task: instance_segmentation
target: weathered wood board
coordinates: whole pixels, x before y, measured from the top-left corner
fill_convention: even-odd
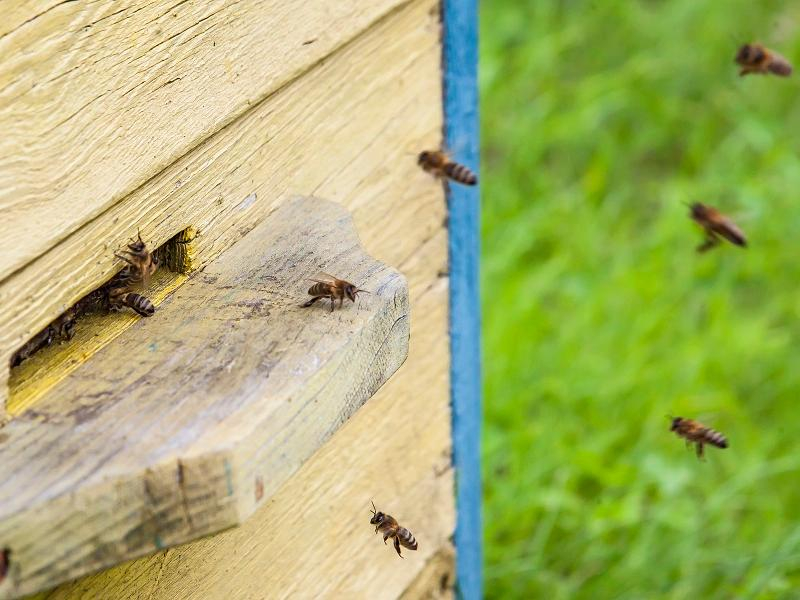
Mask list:
[[[0,585],[0,598],[28,593],[81,574],[239,524],[276,491],[398,368],[407,355],[409,330],[407,284],[402,276],[362,252],[348,212],[337,204],[312,198],[299,198],[281,205],[270,217],[162,304],[154,316],[137,323],[5,428],[0,449],[0,539],[14,558],[8,577]],[[304,309],[308,278],[329,270],[371,291],[343,309],[331,313],[321,302]]]
[[[408,362],[243,525],[205,539],[174,547],[60,586],[36,598],[207,598],[212,600],[287,597],[397,598],[448,544],[454,528],[453,479],[450,463],[449,359],[447,313],[447,235],[443,225],[446,213],[441,185],[415,166],[415,153],[441,144],[442,120],[438,1],[395,2],[397,8],[321,61],[287,81],[178,160],[116,204],[0,284],[0,305],[14,307],[0,312],[0,357],[13,351],[29,330],[44,324],[118,268],[112,256],[139,227],[154,247],[189,225],[199,226],[197,265],[205,266],[293,194],[311,193],[340,202],[352,211],[364,247],[375,257],[398,268],[408,278],[413,319]],[[420,550],[401,560],[372,533],[367,508],[371,498],[408,524],[420,541]],[[175,106],[190,104],[189,112],[207,109],[183,95]],[[167,164],[157,152],[143,155],[141,161]],[[277,51],[264,59],[277,63],[293,58]],[[170,87],[187,83],[186,77],[149,96],[156,100]],[[120,127],[117,143],[136,140]],[[148,115],[147,98],[141,98],[141,115]],[[367,3],[356,10],[371,11],[377,3]],[[130,39],[114,38],[117,45],[131,44]],[[50,53],[49,45],[31,51]],[[338,37],[341,27],[327,32]]]
[[[438,4],[433,0],[413,2],[396,11],[299,78],[284,87],[238,119],[20,271],[0,283],[0,306],[11,308],[0,312],[0,360],[6,360],[19,346],[78,299],[109,278],[121,265],[112,255],[139,229],[154,248],[192,224],[198,231],[196,262],[201,268],[255,225],[258,221],[291,195],[314,193],[346,204],[366,226],[360,228],[367,243],[378,237],[392,237],[390,244],[404,257],[411,253],[420,239],[409,234],[420,205],[441,195],[440,185],[415,165],[415,152],[440,143],[441,123]],[[398,203],[398,190],[417,181],[429,195]],[[6,370],[0,368],[0,404],[4,403]],[[422,240],[433,232],[430,225],[424,225]]]
[[[336,0],[283,0],[279,2],[207,0],[138,2],[131,0],[103,0],[92,2],[46,2],[4,3],[4,18],[0,27],[0,189],[0,281],[103,212],[173,162],[399,6],[404,0]]]
[[[223,599],[250,600],[340,598],[372,600],[395,600],[430,568],[430,562],[449,549],[455,520],[453,502],[454,475],[451,465],[447,322],[448,279],[436,274],[446,267],[446,231],[441,225],[440,202],[420,207],[420,220],[426,224],[439,223],[434,235],[398,265],[408,279],[412,313],[409,357],[395,375],[262,507],[243,525],[202,540],[171,548],[59,587],[51,592],[35,596],[37,600],[86,600],[93,598],[168,600]],[[399,559],[390,545],[385,547],[369,522],[370,500],[400,519],[416,536],[420,548]],[[403,190],[401,198],[410,200],[425,189],[420,182]],[[387,254],[393,254],[388,238],[382,246]]]

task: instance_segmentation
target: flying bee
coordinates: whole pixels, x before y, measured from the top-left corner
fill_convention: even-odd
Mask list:
[[[321,274],[328,280],[318,279],[309,279],[316,283],[309,288],[308,293],[312,298],[301,306],[305,307],[309,307],[317,301],[321,299],[327,298],[331,301],[330,311],[333,312],[336,300],[339,299],[339,307],[342,308],[345,297],[355,303],[357,294],[360,293],[370,293],[349,282],[335,277],[326,273]]]
[[[394,546],[398,556],[402,558],[400,547],[402,546],[410,550],[417,550],[418,546],[417,542],[409,530],[400,526],[394,518],[387,514],[377,511],[373,501],[371,511],[373,515],[369,523],[376,526],[375,533],[382,532],[384,544],[388,538],[394,538]]]
[[[679,437],[683,437],[686,441],[687,447],[693,443],[696,444],[696,451],[698,458],[703,459],[703,450],[704,444],[709,444],[723,449],[728,447],[728,442],[724,435],[708,427],[697,421],[678,417],[672,418],[670,431],[675,432]]]
[[[746,239],[742,231],[733,223],[731,219],[722,214],[714,208],[697,202],[690,205],[690,217],[704,229],[706,238],[703,244],[697,247],[697,252],[704,252],[714,247],[720,243],[720,236],[732,243],[739,246],[746,247]]]
[[[446,178],[462,184],[472,186],[477,184],[477,175],[467,167],[452,161],[446,153],[441,151],[423,151],[418,156],[418,164],[427,172],[432,173],[435,177]]]
[[[735,58],[735,62],[742,67],[739,74],[742,76],[752,73],[761,74],[766,74],[770,73],[786,77],[792,73],[792,67],[786,58],[760,44],[754,43],[741,46]]]

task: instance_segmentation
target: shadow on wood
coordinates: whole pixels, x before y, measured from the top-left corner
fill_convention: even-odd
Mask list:
[[[11,569],[0,587],[0,598],[32,593],[74,577],[239,524],[276,491],[402,364],[409,349],[408,290],[404,277],[363,253],[348,212],[337,204],[311,198],[298,198],[284,205],[161,304],[154,317],[141,320],[51,390],[41,401],[0,430],[0,545],[11,549]],[[309,281],[321,271],[328,271],[373,292],[330,314],[324,301],[304,309]]]

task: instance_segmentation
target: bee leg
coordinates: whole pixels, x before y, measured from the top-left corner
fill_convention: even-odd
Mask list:
[[[696,249],[698,253],[703,253],[715,247],[719,242],[718,238],[713,235],[709,235],[706,239],[703,244],[699,245]]]
[[[375,530],[375,534],[377,534],[379,530],[379,526],[376,526]]]
[[[315,303],[317,301],[323,298],[324,297],[319,296],[315,296],[308,301],[301,305],[301,307],[309,307]]]
[[[403,558],[401,553],[400,546],[400,542],[398,537],[395,537],[394,542],[394,546],[398,555],[401,558]]]
[[[704,456],[703,447],[703,443],[699,442],[698,442],[696,447],[697,453],[697,457],[701,460],[703,460],[703,454]]]
[[[334,296],[330,295],[329,298],[331,304],[330,307],[330,311],[328,312],[333,312],[335,307],[335,300]]]
[[[343,295],[340,299],[339,304],[339,308],[341,309],[343,307],[344,297]]]
[[[383,537],[384,544],[386,544],[387,539],[390,537],[391,533],[391,532],[387,530],[384,534]]]

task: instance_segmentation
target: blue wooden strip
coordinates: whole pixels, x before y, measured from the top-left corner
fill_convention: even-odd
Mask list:
[[[456,471],[457,520],[455,538],[457,553],[457,584],[460,597],[469,600],[480,598],[482,594],[482,551],[480,441],[481,419],[479,255],[480,216],[478,188],[451,183],[448,196],[449,212],[450,326],[451,340],[451,386],[453,417],[453,458]],[[445,145],[456,160],[478,171],[479,138],[477,74],[478,56],[478,33],[477,0],[443,0],[443,10]]]

